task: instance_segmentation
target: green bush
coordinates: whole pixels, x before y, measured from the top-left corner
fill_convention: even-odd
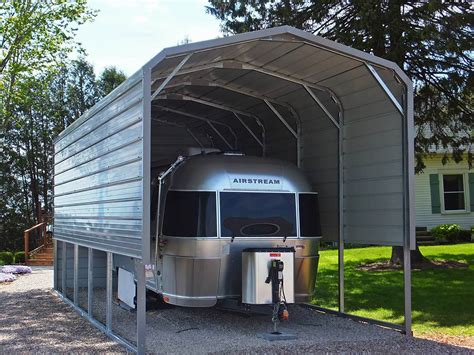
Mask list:
[[[8,252],[4,251],[6,252],[0,252],[0,260],[2,260],[4,264],[13,264],[14,260],[14,255],[12,252]]]
[[[14,255],[14,262],[17,264],[21,263],[25,263],[25,253],[22,251],[18,252],[17,251]]]
[[[470,230],[462,230],[459,232],[458,239],[460,241],[469,242],[473,239],[471,239],[472,231]]]
[[[457,224],[443,224],[435,227],[431,229],[431,235],[438,240],[445,240],[451,242],[457,241],[459,239],[459,235],[462,230],[460,226]]]

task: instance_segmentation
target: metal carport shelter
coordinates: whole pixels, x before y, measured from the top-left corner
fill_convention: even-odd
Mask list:
[[[112,330],[112,255],[121,255],[133,258],[137,277],[137,344],[129,347],[141,353],[145,352],[145,266],[151,263],[151,234],[150,189],[153,169],[172,163],[185,148],[196,146],[238,150],[250,155],[262,155],[292,162],[303,170],[320,196],[321,221],[324,240],[339,242],[339,311],[344,313],[344,243],[404,246],[405,314],[404,331],[411,333],[411,310],[410,249],[415,247],[414,231],[413,94],[411,81],[395,63],[287,26],[283,26],[239,35],[164,49],[137,72],[60,134],[55,143],[54,188],[55,288],[65,300],[82,310],[82,314],[107,333],[120,340]],[[91,300],[95,279],[94,250],[105,252],[104,269],[101,275],[107,290],[107,316],[103,325],[95,320],[91,310]],[[78,286],[81,282],[80,271],[83,264],[88,268],[84,281],[89,287],[87,313],[79,303]],[[73,294],[69,297],[66,291],[69,286],[67,261],[71,262]],[[66,253],[70,245],[72,253],[70,258]]]

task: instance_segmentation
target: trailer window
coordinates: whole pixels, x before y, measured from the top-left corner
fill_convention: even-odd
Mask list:
[[[299,196],[299,203],[300,225],[300,232],[301,236],[306,237],[321,236],[321,229],[320,224],[318,194],[301,193]]]
[[[296,226],[295,195],[290,193],[254,193],[224,192],[220,194],[221,228],[221,237],[262,237],[279,236],[283,237],[296,236]]]
[[[173,191],[168,191],[166,199],[163,224],[163,234],[168,236],[191,237],[217,237],[216,204],[216,196],[214,192]]]

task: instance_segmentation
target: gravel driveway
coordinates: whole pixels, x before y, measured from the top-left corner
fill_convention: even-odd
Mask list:
[[[0,284],[0,353],[4,354],[21,352],[46,353],[71,352],[71,353],[84,352],[94,353],[99,352],[125,352],[124,348],[113,341],[81,317],[70,307],[63,302],[51,292],[53,271],[51,267],[32,267],[33,274],[21,276],[11,284]]]
[[[147,313],[147,344],[149,352],[168,353],[270,353],[358,352],[371,353],[469,353],[474,354],[472,350],[422,339],[403,336],[396,332],[371,325],[358,323],[350,320],[320,313],[303,307],[293,306],[290,310],[291,321],[282,326],[280,330],[299,335],[297,340],[270,342],[256,337],[257,333],[271,331],[271,325],[268,316],[233,313],[216,309],[186,309],[178,307],[160,310],[152,310]],[[125,352],[124,348],[112,341],[81,317],[51,292],[52,282],[52,269],[35,267],[33,274],[21,277],[16,281],[7,285],[0,285],[0,353],[24,352]],[[118,333],[126,333],[130,338],[135,337],[134,314],[114,306],[114,324]]]

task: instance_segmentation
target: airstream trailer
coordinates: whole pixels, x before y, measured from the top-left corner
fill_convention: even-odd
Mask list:
[[[233,153],[211,153],[178,158],[176,162],[161,172],[155,171],[152,202],[155,229],[151,248],[155,262],[153,276],[147,279],[147,288],[161,295],[166,302],[175,305],[193,307],[211,307],[221,300],[231,299],[256,304],[272,303],[269,297],[263,301],[251,296],[249,292],[258,292],[270,294],[270,285],[265,285],[270,260],[291,256],[291,261],[287,263],[285,272],[291,269],[295,270],[285,276],[285,296],[288,303],[307,302],[313,293],[317,271],[319,243],[321,236],[319,220],[317,193],[312,191],[309,182],[296,166],[282,161]],[[266,256],[259,280],[255,280],[255,266],[249,266],[249,257],[241,257],[253,250],[257,252],[265,251]],[[121,289],[130,289],[127,285],[119,286],[119,298]]]

